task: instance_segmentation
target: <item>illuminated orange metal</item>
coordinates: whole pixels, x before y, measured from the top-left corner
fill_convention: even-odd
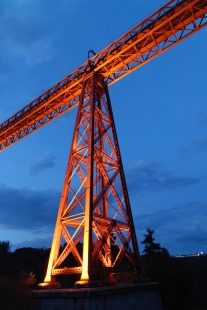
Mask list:
[[[91,63],[94,67],[94,71],[103,77],[105,82],[108,86],[117,81],[134,70],[196,32],[207,25],[207,0],[170,0],[166,4],[96,55],[91,58]],[[72,108],[78,104],[83,82],[89,79],[91,75],[90,65],[86,61],[85,63],[34,100],[0,125],[0,151],[8,147],[49,122]]]
[[[141,265],[129,200],[118,143],[108,90],[108,86],[162,53],[207,25],[207,0],[171,0],[147,18],[111,44],[37,98],[0,125],[0,151],[3,150],[72,108],[79,105],[74,133],[56,224],[47,272],[43,286],[49,283],[54,283],[56,275],[77,273],[81,274],[81,281],[89,282],[92,278],[93,273],[107,273],[130,272],[141,274]],[[69,267],[64,263],[70,252],[75,257],[77,266]],[[60,245],[65,241],[65,247],[60,254]],[[83,256],[79,248],[83,243]]]
[[[92,71],[90,78],[83,83],[79,106],[67,168],[59,209],[53,241],[45,283],[55,281],[54,275],[64,274],[81,273],[81,280],[85,283],[90,282],[93,273],[116,273],[125,271],[135,273],[140,276],[140,260],[131,210],[116,132],[109,95],[107,86],[102,78]],[[68,268],[64,264],[64,260],[72,251],[77,263],[76,267]],[[59,253],[61,242],[66,244],[63,252]],[[83,246],[83,257],[79,252],[80,241]]]

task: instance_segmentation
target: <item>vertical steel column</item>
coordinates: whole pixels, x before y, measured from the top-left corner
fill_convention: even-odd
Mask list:
[[[129,216],[132,241],[135,255],[136,257],[137,266],[136,266],[142,276],[143,276],[143,271],[139,253],[139,249],[137,241],[133,218],[130,203],[127,186],[122,161],[121,154],[119,146],[117,134],[115,124],[110,98],[108,90],[108,88],[106,92],[110,116],[111,115],[113,125],[112,126],[112,130],[116,146],[116,150],[119,158],[120,166],[120,174],[123,190],[126,203],[126,209]]]
[[[75,149],[77,142],[77,128],[80,121],[80,112],[84,99],[83,93],[84,95],[85,81],[82,86],[82,90],[80,98],[80,102],[75,123],[75,129],[73,135],[67,166],[62,191],[56,222],[55,229],[53,237],[51,249],[48,263],[46,275],[43,283],[40,283],[39,286],[43,287],[48,285],[52,288],[59,288],[60,286],[58,282],[56,282],[56,276],[52,275],[52,269],[54,265],[58,258],[61,244],[62,231],[61,218],[63,214],[67,204],[69,186],[70,184],[70,178],[72,171],[72,153],[73,149]]]
[[[92,227],[93,205],[93,183],[94,149],[94,92],[95,78],[94,73],[91,78],[91,83],[90,106],[90,112],[88,138],[88,153],[87,176],[86,189],[85,212],[84,234],[83,251],[83,258],[82,271],[81,280],[86,281],[86,282],[90,280],[91,276],[92,251]]]

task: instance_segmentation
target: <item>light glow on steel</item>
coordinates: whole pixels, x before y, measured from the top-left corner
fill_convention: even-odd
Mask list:
[[[79,97],[81,93],[83,82],[91,77],[91,64],[94,68],[94,71],[103,77],[105,83],[109,86],[125,76],[161,54],[198,31],[207,25],[207,0],[170,0],[163,6],[112,43],[97,54],[90,58],[90,65],[88,59],[84,64],[79,67],[27,105],[1,124],[0,125],[0,152],[43,126],[79,104]]]
[[[108,90],[108,86],[112,84],[201,29],[207,25],[207,0],[171,0],[104,49],[89,59],[82,65],[30,103],[1,124],[0,125],[0,152],[74,107],[78,105],[78,112],[65,177],[46,276],[42,287],[55,282],[56,275],[63,274],[81,274],[81,281],[90,281],[93,273],[102,273],[135,272],[140,275],[142,274],[138,248],[128,194]],[[78,266],[70,267],[64,266],[64,262],[71,252],[74,257]],[[78,246],[82,241],[83,245],[83,256],[82,258]],[[60,254],[60,247],[63,239],[66,245]],[[75,177],[79,182],[79,186],[73,184]],[[112,256],[112,243],[115,250]]]
[[[89,282],[97,268],[103,273],[120,272],[124,260],[128,272],[134,272],[141,276],[141,267],[139,254],[131,210],[121,158],[108,90],[102,78],[94,73],[88,81],[84,83],[75,125],[71,149],[69,157],[54,235],[53,244],[50,256],[45,283],[59,274],[81,273],[80,281]],[[71,252],[77,261],[77,267],[64,269],[61,265]],[[83,243],[83,258],[79,255],[78,246],[79,241]],[[62,253],[57,252],[60,248],[62,237],[66,245]],[[79,179],[80,187],[72,181]],[[115,250],[112,256],[111,242]],[[72,228],[76,230],[71,234]],[[87,97],[87,101],[82,99]]]

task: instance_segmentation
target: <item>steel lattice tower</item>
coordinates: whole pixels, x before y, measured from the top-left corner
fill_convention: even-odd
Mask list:
[[[57,219],[47,273],[44,283],[52,285],[55,281],[55,275],[81,273],[81,279],[79,283],[88,285],[91,281],[93,273],[102,273],[109,274],[123,272],[130,272],[140,277],[141,273],[140,259],[131,210],[115,126],[108,89],[101,76],[92,72],[91,77],[83,83],[71,147]],[[75,258],[78,266],[71,268],[61,267],[65,259],[71,252]],[[59,254],[62,238],[66,244],[63,252]],[[83,256],[79,254],[78,246],[81,241],[83,245]]]
[[[169,0],[168,2],[101,51],[73,71],[64,78],[9,118],[0,124],[0,151],[2,151],[74,107],[79,106],[61,199],[56,224],[46,277],[43,285],[55,285],[55,276],[59,274],[66,274],[81,273],[81,282],[89,284],[94,273],[112,274],[126,271],[141,275],[141,268],[139,254],[126,184],[111,106],[108,90],[109,86],[203,28],[207,25],[207,0]],[[71,269],[64,265],[65,260],[71,252],[75,258],[77,265]],[[67,244],[61,253],[60,246],[63,241]],[[83,257],[78,246],[83,242]]]

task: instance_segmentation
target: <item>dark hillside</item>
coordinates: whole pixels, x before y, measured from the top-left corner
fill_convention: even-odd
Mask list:
[[[171,257],[165,253],[154,253],[151,255],[142,256],[142,261],[145,273],[149,280],[159,282],[160,292],[164,310],[207,310],[207,256]]]
[[[50,249],[44,249],[32,248],[20,248],[15,251],[11,253],[10,252],[2,254],[0,254],[0,276],[6,276],[14,280],[15,280],[20,276],[24,274],[30,274],[30,271],[34,273],[38,281],[42,281],[45,273],[50,251]]]
[[[207,255],[200,256],[176,257],[171,257],[166,249],[162,248],[157,252],[153,252],[142,256],[142,262],[145,275],[150,281],[154,281],[159,283],[161,297],[164,310],[207,310]],[[30,290],[37,287],[37,284],[43,281],[46,271],[50,249],[26,248],[20,248],[11,253],[7,251],[0,252],[0,286],[1,290],[0,299],[0,310],[6,310],[19,309],[23,310],[25,306],[22,298],[20,301],[18,296],[26,296],[24,300],[28,300]],[[61,276],[57,279],[63,287],[73,287],[73,283],[77,279],[66,276]],[[6,300],[10,302],[16,298],[20,304],[19,308],[9,303],[9,308],[4,308],[2,303]],[[68,266],[74,266],[74,258],[70,254],[66,262]],[[31,274],[37,279],[34,285],[34,278]]]

